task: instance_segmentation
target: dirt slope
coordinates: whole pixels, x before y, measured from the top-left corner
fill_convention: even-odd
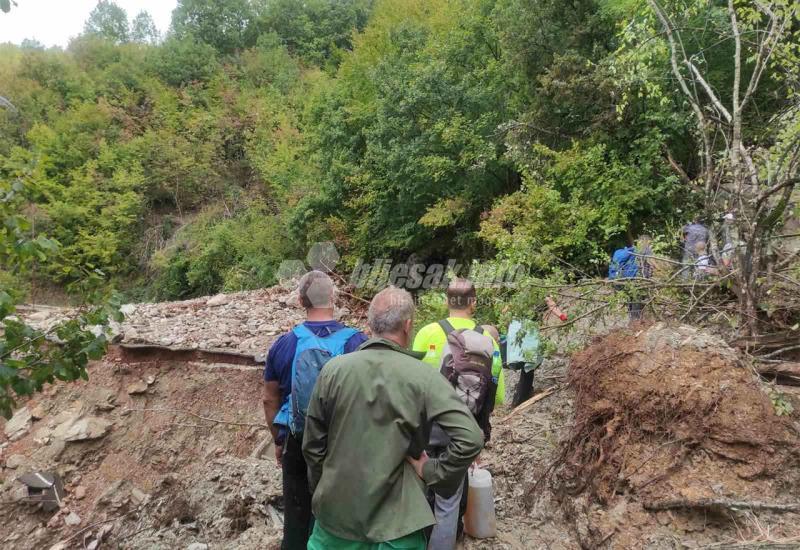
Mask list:
[[[233,548],[267,548],[281,537],[273,505],[280,499],[280,475],[273,461],[249,457],[268,435],[261,423],[258,368],[217,365],[154,363],[122,364],[112,360],[91,365],[89,382],[56,386],[26,407],[42,416],[17,440],[3,443],[2,454],[4,482],[0,507],[2,517],[11,519],[0,524],[0,543],[16,548],[47,548],[98,522],[109,521],[72,538],[66,546],[83,548],[97,538],[103,528],[112,529],[104,535],[106,542],[125,548],[178,548],[197,542]],[[66,507],[58,514],[42,512],[19,501],[21,486],[13,480],[18,474],[39,469],[58,472],[66,482]],[[72,418],[98,418],[112,423],[106,434],[96,439],[64,442],[52,433],[59,423]],[[73,527],[64,522],[74,512],[81,522]],[[144,389],[131,396],[128,391]]]
[[[776,417],[761,385],[722,342],[688,327],[656,327],[614,331],[568,361],[563,357],[550,358],[536,374],[536,392],[555,385],[562,388],[526,411],[503,421],[509,409],[499,407],[494,418],[493,440],[480,457],[494,476],[499,535],[493,540],[465,540],[465,549],[680,548],[719,544],[787,540],[800,534],[800,514],[684,507],[656,512],[645,507],[678,499],[700,502],[714,498],[786,503],[799,500],[797,420]],[[90,366],[90,381],[53,387],[25,405],[25,412],[9,424],[0,420],[0,515],[0,548],[203,548],[276,548],[281,538],[280,475],[266,442],[259,396],[260,367],[173,361],[174,355],[149,354],[133,363],[128,355],[115,353]],[[66,481],[66,505],[59,513],[46,513],[22,501],[19,474],[39,470],[56,472]],[[264,318],[264,323],[279,325],[293,316],[276,307],[278,321]],[[171,307],[190,323],[189,304]],[[516,374],[508,372],[507,388],[513,391]],[[205,318],[195,326],[210,326]],[[168,306],[150,306],[157,312]]]

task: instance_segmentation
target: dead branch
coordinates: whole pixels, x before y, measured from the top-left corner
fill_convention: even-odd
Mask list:
[[[553,386],[529,399],[518,406],[510,413],[504,417],[500,419],[499,423],[503,423],[532,406],[537,402],[551,395],[562,388],[560,386]]]
[[[777,384],[795,386],[800,386],[800,363],[769,363],[755,367],[756,372],[761,376],[768,379],[774,380]]]
[[[800,345],[792,345],[773,351],[762,356],[762,358],[768,359],[785,353],[791,351],[800,350]]]

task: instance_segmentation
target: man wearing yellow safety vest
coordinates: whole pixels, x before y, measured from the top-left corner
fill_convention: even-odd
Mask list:
[[[492,327],[477,326],[473,318],[477,303],[476,291],[473,283],[465,279],[455,279],[448,285],[447,296],[449,315],[446,319],[425,326],[417,334],[413,344],[413,350],[425,354],[423,361],[440,371],[448,378],[452,377],[453,345],[458,347],[462,344],[476,345],[474,350],[461,350],[457,355],[467,351],[474,360],[478,357],[485,357],[486,376],[491,362],[491,377],[488,403],[477,397],[484,405],[476,406],[476,418],[484,431],[485,439],[489,440],[491,430],[489,420],[494,404],[491,399],[500,404],[504,402],[504,380],[497,331]],[[428,545],[428,550],[455,550],[458,535],[462,528],[461,518],[466,508],[466,480],[455,494],[446,496],[435,492],[430,496],[436,520]],[[427,452],[434,457],[445,451],[446,438],[443,439],[437,427],[433,426]],[[448,335],[463,335],[466,330],[471,336],[459,343],[460,337],[449,342]],[[442,365],[444,353],[449,364],[447,368]],[[466,394],[471,394],[478,386],[474,386]],[[461,399],[470,399],[465,395]]]

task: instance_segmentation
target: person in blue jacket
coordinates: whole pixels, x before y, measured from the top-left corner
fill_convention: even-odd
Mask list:
[[[263,405],[265,416],[273,438],[277,463],[281,466],[283,477],[284,521],[282,550],[305,550],[313,525],[307,467],[302,452],[302,434],[293,434],[289,428],[290,402],[293,367],[303,340],[307,337],[315,340],[336,339],[336,334],[346,337],[340,352],[349,353],[355,350],[368,339],[363,332],[349,328],[334,319],[335,285],[328,275],[320,271],[310,271],[301,278],[298,285],[299,301],[306,311],[306,321],[279,337],[269,349],[264,372]]]

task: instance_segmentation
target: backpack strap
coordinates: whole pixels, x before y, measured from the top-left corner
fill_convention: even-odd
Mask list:
[[[451,333],[455,330],[453,326],[447,319],[443,319],[443,320],[438,321],[438,323],[443,330],[445,334],[445,335],[449,335]]]

